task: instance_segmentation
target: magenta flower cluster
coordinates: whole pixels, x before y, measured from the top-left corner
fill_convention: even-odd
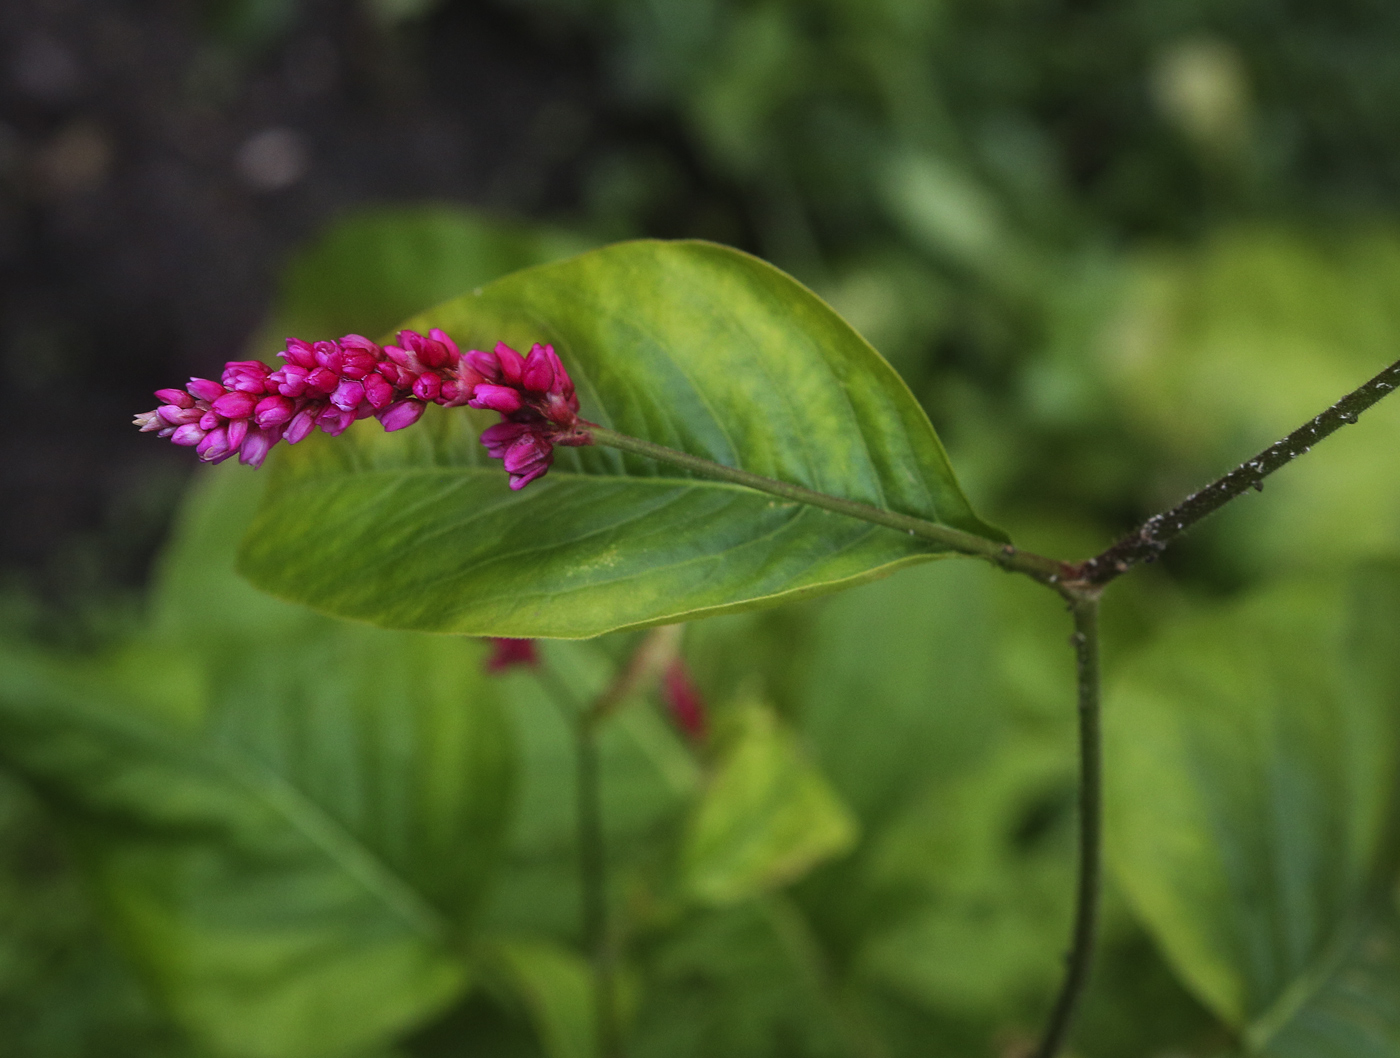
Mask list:
[[[579,405],[570,378],[551,346],[536,344],[526,357],[502,343],[491,354],[473,350],[463,354],[448,334],[436,328],[426,336],[410,331],[399,332],[398,345],[381,346],[359,335],[312,343],[290,338],[280,356],[285,363],[276,369],[256,360],[228,362],[219,381],[192,377],[186,388],[156,390],[162,405],[133,419],[142,432],[154,432],[178,445],[194,447],[200,459],[214,464],[237,455],[242,463],[259,467],[279,439],[293,445],[318,428],[334,437],[356,420],[374,415],[388,432],[411,426],[431,402],[447,407],[466,405],[501,412],[504,421],[484,431],[481,439],[493,457],[502,459],[514,490],[545,474],[553,459],[553,444],[580,445],[592,443],[577,414]]]

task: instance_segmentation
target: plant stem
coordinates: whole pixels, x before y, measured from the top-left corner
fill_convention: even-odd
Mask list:
[[[1355,424],[1360,414],[1400,386],[1400,360],[1323,412],[1216,481],[1192,494],[1173,509],[1154,516],[1132,533],[1096,557],[1075,566],[1071,575],[1077,586],[1103,586],[1141,561],[1151,561],[1177,536],[1251,487],[1262,489],[1262,480],[1313,446],[1346,424]]]
[[[1076,651],[1077,669],[1080,771],[1079,780],[1079,867],[1075,920],[1064,982],[1034,1058],[1054,1058],[1065,1041],[1080,998],[1088,981],[1095,945],[1100,887],[1102,828],[1102,782],[1098,616],[1098,592],[1090,592],[1078,597],[1072,604],[1075,631],[1072,640]]]
[[[598,1052],[601,1058],[616,1058],[622,1053],[617,1007],[615,960],[608,928],[605,849],[601,804],[601,787],[595,722],[591,714],[586,713],[578,717],[575,727],[577,771],[577,817],[584,940],[594,966]]]
[[[1067,564],[945,525],[830,495],[725,465],[590,424],[586,428],[594,442],[681,467],[703,476],[742,485],[792,501],[814,506],[921,537],[954,551],[986,559],[1006,569],[1023,573],[1058,590],[1061,583],[1071,576],[1072,568]]]
[[[617,997],[616,963],[608,921],[605,840],[602,817],[601,780],[596,728],[603,715],[596,707],[581,708],[571,691],[548,666],[540,663],[535,672],[569,724],[574,735],[576,779],[576,818],[583,942],[594,970],[596,1035],[598,1058],[621,1058],[622,1049]]]

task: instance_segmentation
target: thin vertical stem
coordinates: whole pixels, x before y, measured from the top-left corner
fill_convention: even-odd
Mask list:
[[[1098,615],[1098,593],[1080,595],[1071,602],[1075,631],[1072,638],[1077,660],[1079,748],[1080,758],[1079,795],[1079,870],[1075,918],[1066,976],[1034,1058],[1053,1058],[1064,1044],[1080,998],[1088,982],[1095,946],[1100,888],[1102,829],[1102,781]]]
[[[585,708],[549,665],[540,662],[535,670],[538,679],[554,702],[574,735],[576,820],[583,942],[594,971],[597,1053],[600,1058],[621,1058],[623,1052],[616,982],[616,961],[608,918],[607,895],[607,868],[601,794],[601,776],[597,739],[597,724],[603,719],[609,699],[607,691],[592,705]]]
[[[577,824],[584,945],[590,954],[594,970],[598,1052],[601,1058],[618,1058],[621,1054],[621,1038],[617,1008],[615,961],[607,914],[607,870],[601,799],[601,782],[595,717],[591,710],[578,715],[574,726],[576,747]]]

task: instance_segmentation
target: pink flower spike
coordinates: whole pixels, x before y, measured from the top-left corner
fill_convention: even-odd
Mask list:
[[[520,410],[523,406],[523,400],[518,390],[510,387],[483,383],[475,388],[473,397],[469,402],[470,407],[493,410],[507,415]]]
[[[195,399],[184,390],[167,388],[155,391],[154,395],[165,404],[174,405],[183,409],[194,408]]]
[[[397,402],[387,407],[376,415],[386,432],[393,432],[412,425],[418,421],[426,405],[420,401],[411,399]]]
[[[533,640],[529,639],[494,637],[489,640],[494,650],[484,665],[488,673],[498,673],[517,666],[533,667],[539,663],[539,657]]]

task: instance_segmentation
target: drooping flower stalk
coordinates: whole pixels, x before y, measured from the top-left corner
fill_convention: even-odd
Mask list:
[[[228,362],[219,381],[193,377],[184,389],[158,389],[159,407],[133,418],[142,432],[154,432],[178,445],[194,447],[201,461],[218,463],[237,455],[242,463],[259,467],[278,440],[294,445],[317,428],[335,437],[358,419],[375,416],[388,432],[416,423],[428,402],[451,408],[464,405],[501,412],[504,421],[484,431],[481,440],[493,457],[502,459],[514,491],[543,475],[552,463],[554,444],[581,445],[592,443],[578,416],[578,402],[571,379],[551,346],[536,344],[526,357],[500,342],[490,354],[473,349],[463,354],[451,337],[438,328],[426,336],[405,329],[398,336],[398,345],[380,346],[359,334],[313,343],[291,338],[279,355],[285,363],[276,369],[256,360]]]

